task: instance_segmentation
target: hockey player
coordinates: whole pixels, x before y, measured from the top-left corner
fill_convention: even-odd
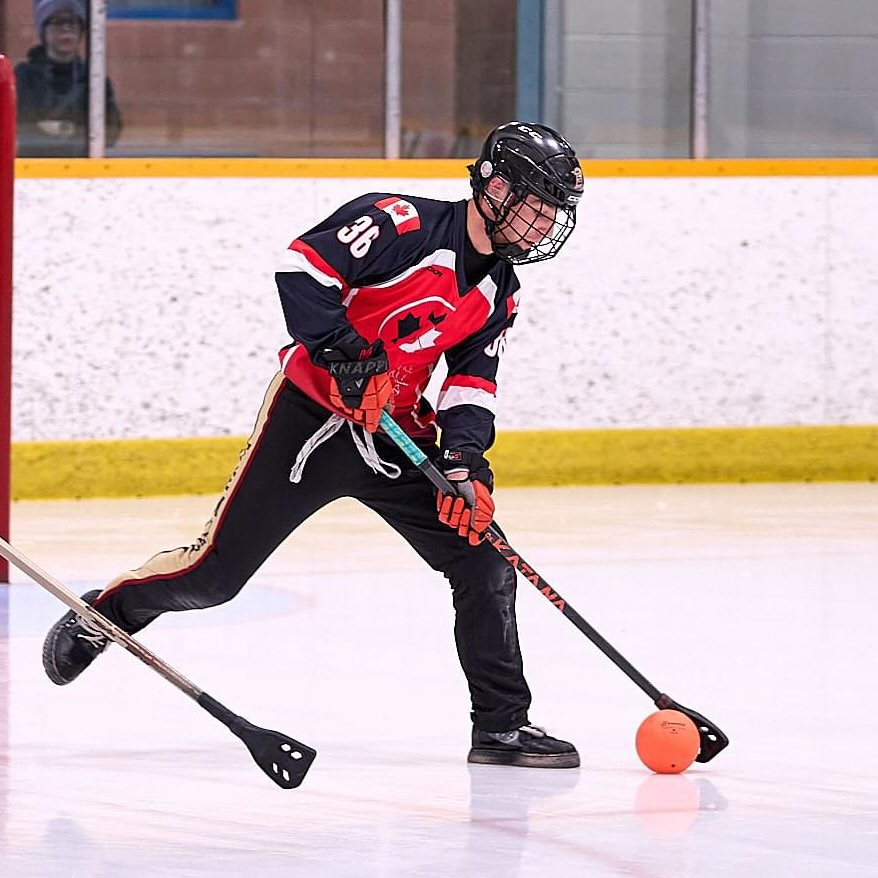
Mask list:
[[[271,553],[307,516],[339,497],[353,497],[377,513],[450,582],[455,612],[455,643],[471,694],[472,744],[469,762],[559,768],[579,766],[576,747],[529,724],[530,693],[524,675],[515,622],[515,573],[483,537],[494,516],[493,475],[484,454],[494,440],[495,379],[505,334],[516,318],[519,285],[513,266],[553,258],[573,230],[584,179],[574,151],[558,133],[543,125],[512,122],[492,130],[471,170],[472,198],[456,203],[388,193],[369,193],[347,204],[289,245],[275,279],[292,344],[280,351],[281,369],[270,384],[252,436],[203,534],[191,546],[160,553],[83,599],[133,635],[165,612],[210,607],[233,598]],[[74,680],[108,644],[106,638],[70,611],[50,630],[43,649],[44,668],[52,681],[62,686]],[[377,428],[384,407],[456,486],[454,496],[437,495],[429,482]],[[448,368],[435,413],[421,394],[442,355]]]

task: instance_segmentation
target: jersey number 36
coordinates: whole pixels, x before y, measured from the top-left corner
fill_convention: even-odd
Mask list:
[[[344,244],[348,244],[351,255],[356,258],[363,258],[368,252],[372,242],[380,235],[380,228],[375,224],[370,216],[366,215],[359,218],[352,224],[341,228],[337,233],[337,239]]]

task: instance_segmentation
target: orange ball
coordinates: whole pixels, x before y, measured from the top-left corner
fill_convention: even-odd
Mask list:
[[[635,742],[638,755],[642,762],[653,771],[660,774],[675,774],[685,771],[692,763],[700,751],[700,737],[697,727],[691,719],[681,712],[670,709],[664,709],[649,715],[638,728]]]

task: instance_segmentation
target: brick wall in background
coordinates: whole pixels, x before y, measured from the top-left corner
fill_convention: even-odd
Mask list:
[[[459,134],[455,155],[464,156],[477,155],[485,132],[499,122],[514,118],[516,103],[516,20],[512,4],[504,2],[486,2],[482,0],[457,0],[458,36],[454,74],[456,79]]]
[[[108,27],[108,68],[126,124],[114,155],[177,154],[292,156],[381,156],[384,130],[384,0],[239,0],[237,21],[112,20]],[[511,116],[514,106],[515,19],[504,0],[440,4],[426,0],[408,0],[404,6],[403,102],[404,154],[439,157],[459,154],[461,137],[476,129],[478,139],[490,126]],[[5,19],[9,56],[18,61],[35,41],[30,0],[7,0]]]

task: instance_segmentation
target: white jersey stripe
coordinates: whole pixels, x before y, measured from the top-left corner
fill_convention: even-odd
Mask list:
[[[287,350],[281,362],[281,371],[285,372],[287,366],[293,355],[300,345],[297,344],[292,344]]]
[[[493,280],[490,275],[486,275],[479,283],[476,287],[481,294],[485,299],[489,308],[488,317],[493,313],[494,309],[496,293],[497,293],[497,284]]]
[[[287,249],[284,253],[277,268],[278,272],[288,273],[299,272],[305,273],[326,287],[335,287],[342,290],[342,284],[338,279],[322,271],[309,262],[303,253],[295,250]]]
[[[454,272],[456,263],[456,255],[453,250],[445,249],[439,249],[426,256],[416,264],[400,274],[384,282],[369,285],[369,289],[379,289],[393,286],[420,270],[428,266],[435,265],[447,268]]]
[[[475,405],[486,409],[496,415],[496,395],[480,388],[452,386],[439,393],[437,407],[440,412],[460,405]]]

